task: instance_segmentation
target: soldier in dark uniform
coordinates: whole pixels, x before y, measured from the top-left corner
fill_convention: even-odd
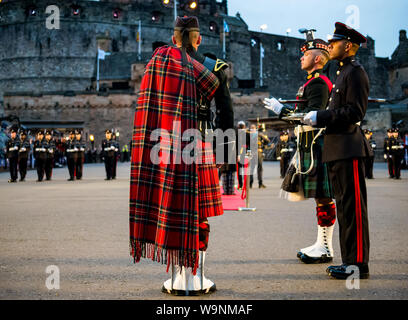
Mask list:
[[[71,130],[69,134],[69,139],[67,142],[66,140],[65,149],[67,159],[67,163],[70,179],[69,177],[68,181],[74,181],[75,177],[75,167],[77,159],[77,153],[75,137],[75,130]]]
[[[37,132],[37,138],[35,142],[34,143],[34,147],[33,147],[35,162],[37,170],[37,173],[38,177],[37,182],[39,182],[43,181],[43,179],[45,171],[45,165],[47,157],[47,155],[46,142],[44,138],[44,132],[45,131],[41,130]]]
[[[52,136],[53,134],[51,130],[47,130],[45,134],[45,140],[44,147],[45,147],[47,151],[46,153],[45,170],[46,179],[47,181],[51,180],[52,176],[52,171],[54,167],[54,160],[56,149],[55,141],[53,140]]]
[[[75,170],[76,179],[81,181],[83,174],[83,166],[85,159],[85,152],[86,146],[84,142],[82,141],[81,136],[81,131],[77,130],[75,134],[75,147],[76,151]]]
[[[20,142],[18,138],[17,137],[17,130],[16,128],[12,128],[10,132],[10,139],[7,141],[6,146],[6,154],[9,161],[10,173],[10,180],[7,181],[11,183],[17,182],[18,174],[18,157],[20,146]]]
[[[277,145],[276,148],[276,159],[280,161],[280,178],[282,178],[283,179],[288,168],[291,158],[293,151],[294,151],[292,146],[289,141],[289,137],[287,132],[283,130],[280,134],[280,140]]]
[[[239,121],[238,124],[237,133],[237,137],[243,136],[240,138],[238,138],[238,141],[242,140],[241,145],[237,147],[237,160],[238,180],[238,189],[242,189],[243,187],[245,172],[244,163],[247,146],[249,146],[249,134],[246,128],[245,122],[243,121]]]
[[[112,179],[116,179],[116,175],[118,158],[120,155],[120,145],[117,139],[117,138],[116,134],[113,134],[112,137],[112,142],[115,149],[115,154],[113,160],[112,177]]]
[[[27,138],[27,133],[25,130],[21,130],[20,135],[20,147],[18,157],[18,164],[20,175],[20,181],[25,181],[25,179],[27,171],[27,164],[30,151],[31,147],[30,142]]]
[[[343,264],[339,266],[331,266],[327,268],[327,273],[332,277],[340,279],[346,279],[358,269],[360,278],[367,278],[369,274],[368,262],[369,258],[369,232],[367,208],[367,196],[364,165],[365,158],[372,155],[372,150],[360,126],[360,122],[364,119],[368,103],[369,85],[368,77],[363,67],[356,61],[355,56],[361,44],[366,42],[366,38],[355,30],[337,21],[335,32],[329,43],[330,59],[339,61],[339,67],[327,110],[311,111],[301,120],[309,126],[326,127],[323,152],[323,162],[328,163],[329,178],[335,195],[337,210],[337,218],[339,226],[341,254]]]
[[[199,129],[205,133],[212,132],[214,128],[219,129],[223,132],[234,127],[234,116],[227,75],[224,71],[229,67],[226,62],[209,53],[203,55],[191,46],[187,50],[189,55],[201,63],[215,75],[219,81],[219,86],[214,96],[215,108],[215,118],[211,110],[211,101],[200,104],[198,112]],[[235,141],[225,136],[223,141],[218,141],[218,145],[215,145],[216,152],[223,152],[224,156],[222,160],[223,164],[220,169],[223,183],[224,194],[229,195],[234,194],[234,173],[236,169],[235,157],[236,151]]]
[[[112,139],[112,131],[108,129],[108,130],[105,131],[105,137],[107,138],[102,141],[102,153],[105,165],[106,175],[105,181],[106,180],[111,180],[113,176],[113,171],[115,152],[116,147]]]
[[[399,137],[399,131],[398,127],[393,129],[393,134],[394,142],[391,148],[391,152],[394,171],[394,178],[397,179],[401,179],[401,169],[404,156],[404,144],[403,140]]]
[[[264,152],[264,148],[270,143],[270,139],[268,137],[264,132],[265,132],[265,128],[263,125],[259,125],[258,128],[258,139],[257,143],[258,147],[258,160],[257,173],[259,188],[266,188],[266,187],[263,183],[263,168]]]
[[[387,165],[389,174],[389,178],[394,178],[395,174],[394,170],[394,166],[392,156],[392,147],[395,143],[395,140],[393,134],[393,129],[391,128],[387,130],[387,136],[384,141],[384,158],[387,162]]]
[[[364,132],[365,136],[369,143],[373,151],[373,155],[366,158],[365,167],[365,175],[367,179],[374,179],[373,175],[374,155],[374,151],[376,148],[376,142],[372,139],[372,135],[373,133],[369,129],[365,129]]]

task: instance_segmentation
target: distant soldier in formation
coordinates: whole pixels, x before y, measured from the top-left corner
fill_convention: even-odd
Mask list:
[[[77,154],[75,136],[75,131],[71,130],[69,135],[69,139],[66,143],[66,151],[67,163],[70,179],[69,177],[68,181],[74,181],[75,177],[75,167],[77,159]]]
[[[52,176],[52,172],[54,165],[54,159],[56,148],[55,142],[52,137],[52,131],[48,130],[47,130],[45,134],[45,138],[44,147],[46,148],[47,152],[46,151],[45,170],[46,179],[47,181],[51,180]]]
[[[116,179],[116,175],[118,158],[120,155],[120,147],[119,143],[115,134],[113,134],[112,137],[112,145],[114,148],[115,153],[114,154],[113,162],[112,175],[112,179]]]
[[[114,158],[116,153],[116,147],[114,142],[112,139],[112,131],[108,129],[108,130],[105,131],[105,137],[107,138],[102,141],[102,153],[105,165],[106,175],[105,181],[106,180],[110,180],[114,177],[113,176]]]
[[[243,135],[241,144],[237,150],[237,159],[238,181],[238,188],[239,190],[243,188],[243,187],[245,172],[244,164],[247,146],[249,145],[249,134],[246,128],[246,125],[244,121],[239,121],[238,124],[237,133],[237,137],[239,137]]]
[[[387,136],[384,141],[384,158],[387,162],[387,165],[389,174],[389,178],[394,178],[395,175],[394,170],[394,166],[392,156],[392,147],[394,143],[393,129],[391,128],[387,130]]]
[[[277,145],[276,148],[276,157],[280,162],[280,178],[282,178],[283,179],[287,170],[288,169],[291,158],[294,151],[294,147],[293,146],[289,141],[288,133],[286,131],[282,131],[280,134],[280,140]]]
[[[82,141],[82,138],[81,131],[77,130],[75,134],[75,147],[76,151],[75,170],[76,179],[81,181],[83,174],[83,164],[85,160],[85,151],[86,147],[85,142]]]
[[[372,139],[372,135],[373,133],[369,129],[365,129],[364,132],[365,136],[369,143],[373,151],[373,155],[366,158],[366,162],[365,175],[367,179],[374,179],[373,174],[374,156],[374,152],[376,148],[376,142]]]
[[[258,139],[257,143],[258,147],[258,160],[257,173],[259,188],[266,188],[266,187],[263,183],[263,166],[264,152],[264,148],[269,144],[270,140],[266,134],[264,133],[265,131],[265,127],[261,124],[258,128]]]
[[[392,135],[393,133],[394,142],[392,146],[391,147],[391,152],[394,171],[394,178],[397,179],[401,179],[401,169],[404,156],[404,144],[403,140],[399,137],[399,129],[394,127]]]
[[[39,182],[43,181],[45,170],[45,165],[47,157],[46,140],[45,142],[44,136],[44,132],[40,129],[37,134],[37,138],[34,144],[34,155],[37,172],[37,176],[38,176],[37,182]]]
[[[20,147],[18,157],[18,164],[20,175],[20,181],[25,181],[27,170],[28,157],[29,157],[31,146],[30,147],[30,142],[27,137],[27,133],[25,130],[21,130],[20,135]]]
[[[17,129],[13,128],[11,129],[10,138],[6,144],[6,154],[9,161],[10,173],[10,180],[7,182],[12,183],[17,182],[18,174],[17,167],[18,169],[18,155],[20,147],[20,142],[18,138],[17,137]]]

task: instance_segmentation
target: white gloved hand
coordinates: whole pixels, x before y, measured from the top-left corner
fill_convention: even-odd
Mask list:
[[[280,114],[283,107],[283,105],[276,99],[272,97],[273,98],[264,98],[263,103],[264,103],[264,107],[270,110],[271,110],[278,115]]]
[[[302,121],[305,124],[311,126],[313,126],[317,124],[317,111],[311,111],[305,115]]]

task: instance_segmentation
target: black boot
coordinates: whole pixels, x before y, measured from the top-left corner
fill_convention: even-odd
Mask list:
[[[354,271],[352,267],[358,267],[359,269],[359,278],[361,279],[365,279],[369,278],[369,270],[368,265],[355,265],[343,264],[339,266],[329,266],[326,270],[329,276],[330,276],[337,279],[342,279],[344,280],[351,276],[354,272]],[[347,268],[350,267],[349,271]]]

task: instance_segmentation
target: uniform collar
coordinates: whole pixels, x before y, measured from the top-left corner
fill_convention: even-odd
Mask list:
[[[346,58],[339,62],[338,64],[340,67],[350,64],[350,63],[355,61],[355,56],[350,56]]]
[[[316,70],[315,70],[310,74],[307,76],[307,80],[308,80],[314,77],[315,78],[319,77],[321,73],[322,74],[323,73],[323,69],[318,69]]]

